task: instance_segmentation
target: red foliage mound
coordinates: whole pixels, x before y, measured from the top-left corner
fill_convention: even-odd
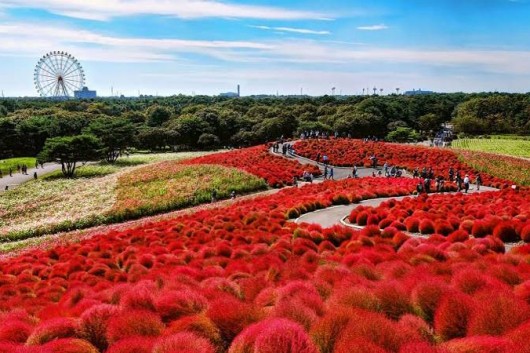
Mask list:
[[[302,165],[296,161],[272,155],[269,151],[267,147],[262,145],[254,147],[213,154],[184,161],[183,164],[214,164],[238,168],[265,179],[270,186],[275,187],[281,187],[285,185],[292,185],[293,176],[302,177],[304,171],[307,171],[316,176],[320,175],[320,171],[317,167],[310,165]]]
[[[491,197],[457,196],[449,201],[433,196],[389,202],[381,209],[364,207],[359,212],[367,212],[373,223],[365,232],[339,226],[324,229],[320,226],[290,222],[287,217],[292,212],[299,214],[332,205],[336,195],[346,195],[349,200],[387,195],[410,195],[416,183],[411,179],[364,178],[316,184],[282,190],[273,195],[238,201],[227,207],[205,210],[164,220],[146,222],[133,229],[111,227],[106,234],[94,233],[94,237],[46,250],[34,249],[0,262],[0,353],[48,353],[59,348],[59,341],[71,353],[99,352],[122,353],[141,353],[185,351],[248,353],[277,352],[341,353],[352,352],[392,353],[417,351],[445,353],[470,347],[471,352],[509,346],[506,342],[520,345],[527,330],[530,295],[530,251],[525,246],[504,256],[502,242],[496,237],[470,238],[466,227],[460,227],[457,222],[481,220],[491,233],[498,225],[516,218],[514,229],[518,234],[524,229],[527,191],[493,193],[498,202]],[[430,221],[457,229],[447,237],[435,233],[429,239],[409,237],[398,230],[407,223],[407,217]],[[495,340],[470,338],[470,334],[499,335]],[[391,223],[382,233],[378,226],[384,219]],[[472,200],[484,202],[479,207]]]
[[[293,352],[304,353],[318,353],[317,349],[302,326],[286,319],[270,319],[250,326],[237,337],[230,348],[229,353],[259,352],[262,353],[289,353]]]
[[[172,353],[176,352],[195,353],[215,353],[215,349],[208,340],[189,332],[184,332],[161,338],[154,346],[152,352],[155,353]]]
[[[57,318],[49,320],[43,322],[37,326],[27,340],[27,345],[41,345],[47,342],[60,338],[76,337],[76,333],[78,329],[78,324],[74,319],[68,318]]]
[[[137,336],[159,336],[165,328],[158,315],[148,311],[131,310],[129,311],[122,312],[112,317],[108,322],[107,335],[107,339],[109,343],[113,343],[125,338]]]
[[[448,179],[448,171],[450,167],[460,171],[463,175],[468,174],[474,181],[476,173],[471,167],[460,161],[456,153],[449,149],[443,149],[392,143],[366,141],[353,139],[334,139],[330,140],[316,139],[298,141],[294,147],[297,154],[316,161],[317,154],[328,156],[330,164],[338,166],[362,166],[369,167],[373,164],[371,157],[375,155],[380,166],[385,163],[405,168],[411,171],[416,168],[432,168],[436,176],[440,175]],[[511,185],[507,181],[482,173],[484,185]]]

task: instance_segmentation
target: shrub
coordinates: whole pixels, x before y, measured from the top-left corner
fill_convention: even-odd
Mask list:
[[[168,328],[165,333],[168,334],[173,334],[183,332],[192,332],[200,336],[209,340],[213,345],[218,346],[222,346],[223,343],[220,331],[214,323],[207,317],[204,314],[187,316],[186,316],[172,322]]]
[[[98,349],[88,342],[80,339],[67,338],[63,339],[54,340],[46,344],[42,348],[42,350],[47,353],[99,353]]]
[[[476,238],[483,238],[489,234],[489,230],[487,225],[484,221],[476,220],[473,225],[471,232],[472,235]]]
[[[356,223],[361,226],[366,226],[368,220],[369,214],[367,211],[363,211],[359,213],[358,214],[356,218]]]
[[[528,344],[528,338],[530,335],[530,320],[521,325],[507,333],[503,336],[508,339],[513,343],[515,348],[513,352],[522,353],[530,353],[530,344]]]
[[[159,336],[164,329],[164,326],[158,315],[149,311],[131,310],[120,313],[109,320],[107,330],[107,339],[109,343],[112,343],[129,337],[140,336]]]
[[[172,353],[176,352],[195,353],[215,353],[215,349],[209,341],[191,332],[183,332],[161,338],[153,347],[152,353]]]
[[[447,240],[453,243],[456,242],[463,242],[469,239],[469,235],[466,231],[462,230],[456,230],[449,235]]]
[[[292,352],[307,353],[319,353],[310,339],[308,335],[301,326],[288,320],[278,319],[266,322],[260,333],[256,338],[255,347],[255,352],[266,353],[288,353]]]
[[[433,346],[427,343],[423,342],[415,342],[413,343],[409,343],[402,346],[398,353],[442,353],[440,350]]]
[[[432,281],[424,281],[426,282],[421,282],[412,290],[412,301],[414,306],[418,309],[422,316],[427,322],[432,323],[433,321],[435,312],[441,299],[445,296],[449,295],[447,287],[444,283]]]
[[[498,293],[492,293],[488,291],[477,296],[477,301],[488,304],[475,309],[472,313],[468,327],[467,335],[500,335],[511,329],[516,327],[523,322],[530,319],[530,307],[522,300],[515,298],[513,294],[502,291]]]
[[[68,318],[57,318],[49,320],[43,322],[36,327],[28,338],[26,344],[29,345],[41,345],[50,341],[61,338],[65,338],[76,337],[76,333],[78,329],[78,324],[74,319]]]
[[[420,222],[419,219],[412,217],[406,219],[405,224],[406,227],[408,232],[413,233],[418,233],[419,231]]]
[[[156,300],[155,305],[157,311],[165,322],[169,322],[179,318],[179,317],[188,315],[197,314],[206,311],[208,303],[206,298],[195,291],[187,290],[183,290],[181,291],[169,291],[165,292]]]
[[[80,331],[81,336],[93,344],[97,348],[102,351],[106,349],[108,345],[106,334],[109,320],[118,313],[119,309],[115,306],[106,304],[100,304],[102,305],[97,305],[85,311],[81,316]]]
[[[399,230],[394,227],[390,226],[385,228],[384,229],[381,233],[381,237],[384,238],[393,238],[398,231]]]
[[[423,234],[433,234],[435,231],[435,227],[433,222],[429,219],[424,219],[420,222],[419,229],[420,233]]]
[[[443,341],[466,336],[468,323],[474,307],[472,299],[468,296],[458,292],[456,292],[451,295],[443,297],[439,304],[434,316],[434,327],[436,334],[440,336]]]
[[[381,309],[389,318],[397,320],[403,314],[412,312],[408,294],[400,283],[396,281],[385,281],[379,283],[375,291],[375,293],[379,300]]]
[[[520,236],[522,240],[526,243],[530,243],[530,224],[528,224],[522,228]]]
[[[110,346],[106,353],[152,353],[152,349],[154,344],[153,338],[149,337],[140,337],[136,336],[123,339]]]
[[[401,346],[408,342],[415,342],[424,340],[419,335],[408,330],[404,330],[396,323],[388,319],[383,314],[368,312],[357,309],[352,311],[351,319],[336,340],[335,349],[334,353],[338,351],[348,353],[347,347],[356,348],[357,342],[368,341],[379,347],[391,352],[398,352]],[[373,350],[376,347],[371,346]]]
[[[493,231],[493,236],[497,238],[502,240],[504,242],[514,242],[519,240],[519,238],[514,228],[510,223],[506,222],[502,222],[495,226],[494,230]]]
[[[441,347],[451,353],[509,353],[516,352],[514,345],[508,340],[500,337],[482,336],[472,336],[459,339],[457,339],[444,343]]]
[[[25,343],[33,330],[33,326],[29,323],[20,319],[11,318],[11,319],[4,320],[0,326],[0,342]]]
[[[312,339],[321,353],[333,353],[336,342],[349,322],[349,321],[353,319],[354,312],[347,305],[341,306],[332,306],[326,315],[318,320],[313,326],[310,332]]]
[[[247,326],[257,321],[261,318],[261,314],[258,308],[251,304],[245,303],[231,296],[223,295],[223,296],[210,302],[209,308],[206,315],[214,322],[219,329],[224,340],[230,342]]]
[[[436,223],[435,228],[435,232],[444,236],[448,236],[450,234],[454,231],[453,226],[447,221],[440,221]]]

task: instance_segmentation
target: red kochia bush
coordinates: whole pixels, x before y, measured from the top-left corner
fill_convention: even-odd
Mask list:
[[[436,334],[440,336],[443,340],[449,340],[454,338],[463,337],[466,335],[467,327],[474,308],[474,304],[471,298],[468,296],[458,292],[455,292],[442,298],[435,312],[434,319],[434,327]]]
[[[469,335],[500,335],[511,329],[516,327],[523,322],[530,319],[530,306],[522,300],[518,299],[511,293],[500,290],[498,293],[492,293],[489,291],[479,294],[476,298],[479,302],[488,304],[476,308],[471,315],[467,333]]]
[[[206,315],[212,320],[221,331],[221,335],[225,341],[230,342],[247,326],[259,320],[262,316],[262,314],[257,307],[251,304],[245,303],[233,297],[233,296],[224,295],[210,302],[209,308]]]
[[[522,228],[520,238],[526,243],[530,243],[530,223],[528,224]]]
[[[191,332],[183,332],[162,338],[154,345],[152,353],[173,353],[177,352],[190,353],[215,353],[215,349],[209,341]]]
[[[172,322],[168,328],[165,332],[165,334],[174,334],[182,332],[192,332],[202,337],[207,339],[214,345],[219,347],[223,344],[221,335],[220,331],[212,321],[207,317],[203,314],[198,315],[194,315],[182,317],[182,318]]]
[[[29,337],[28,336],[27,345],[41,345],[45,343],[56,339],[61,338],[75,337],[78,329],[78,324],[74,319],[70,318],[57,318],[49,320],[43,322],[37,326]]]
[[[81,319],[80,330],[81,336],[90,342],[100,350],[106,349],[108,345],[106,334],[109,320],[114,316],[118,314],[119,309],[115,306],[106,304],[100,304],[102,305],[97,305],[87,310],[82,314]]]
[[[504,242],[512,242],[517,241],[520,239],[519,238],[512,224],[511,224],[507,222],[503,222],[494,227],[493,236],[496,237],[500,239]]]
[[[206,298],[198,293],[190,290],[183,290],[181,291],[169,291],[164,293],[157,299],[155,304],[157,311],[161,316],[163,320],[167,322],[172,321],[182,316],[201,313],[207,309],[208,302]]]
[[[515,350],[515,346],[508,340],[500,337],[482,336],[473,336],[457,339],[445,343],[441,347],[450,353],[521,353]]]
[[[137,337],[132,337],[123,339],[117,342],[110,347],[105,353],[152,353],[152,349],[154,344],[154,338],[150,337]]]
[[[420,222],[419,229],[420,233],[423,234],[430,234],[434,233],[435,229],[434,223],[429,219],[424,219]]]
[[[65,339],[60,339],[52,341],[48,343],[42,347],[42,351],[48,353],[99,353],[100,351],[95,347],[88,342],[80,339],[67,338]]]
[[[23,343],[27,340],[33,329],[33,326],[29,323],[20,319],[8,319],[3,321],[3,325],[0,328],[0,341],[14,342]]]
[[[243,353],[248,352],[271,353],[318,353],[317,349],[302,326],[286,319],[279,318],[266,320],[248,327],[235,339],[230,348],[229,353]]]
[[[133,310],[122,312],[111,318],[108,324],[107,333],[107,340],[111,343],[118,341],[125,338],[136,336],[159,336],[164,329],[164,326],[158,315],[149,311]]]

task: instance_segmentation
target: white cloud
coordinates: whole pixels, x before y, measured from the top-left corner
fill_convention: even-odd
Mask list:
[[[218,17],[283,20],[314,19],[329,20],[329,15],[309,11],[295,10],[277,7],[245,5],[228,3],[217,0],[88,0],[0,0],[0,5],[16,8],[27,8],[40,9],[64,16],[84,19],[105,21],[117,17],[144,15],[151,15],[172,16],[187,19]]]
[[[383,24],[377,24],[379,25],[361,26],[357,27],[358,30],[369,31],[376,31],[385,30],[389,28],[389,27]]]
[[[376,65],[417,65],[433,68],[445,67],[464,70],[471,70],[493,73],[530,75],[529,51],[487,50],[463,50],[393,49],[368,46],[353,46],[347,43],[310,40],[280,39],[272,41],[220,41],[172,39],[157,39],[110,36],[91,31],[44,23],[9,23],[0,25],[0,55],[18,57],[31,57],[36,59],[50,50],[66,50],[84,62],[116,62],[131,63],[154,62],[190,62],[189,54],[210,58],[208,62],[225,66],[229,63],[252,65],[296,64],[297,65],[325,65],[338,68],[364,68]]]
[[[249,27],[258,29],[267,30],[278,32],[283,32],[300,34],[321,35],[330,35],[331,33],[330,31],[324,30],[315,30],[298,28],[286,27],[274,27],[259,25],[249,25]]]

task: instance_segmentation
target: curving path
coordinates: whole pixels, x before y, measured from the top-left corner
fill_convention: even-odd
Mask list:
[[[3,175],[0,179],[0,194],[5,191],[7,186],[8,190],[11,190],[26,182],[34,179],[34,173],[36,172],[38,177],[61,169],[61,165],[54,163],[46,163],[42,169],[40,166],[37,168],[28,168],[27,174],[22,174],[16,171],[12,172],[12,176],[7,175]]]
[[[341,225],[359,229],[364,228],[349,224],[343,221],[349,215],[352,210],[361,205],[376,207],[382,203],[390,199],[401,200],[407,196],[392,197],[364,200],[357,204],[332,206],[328,208],[307,213],[294,220],[295,223],[314,223],[326,228],[336,225]],[[317,165],[323,171],[323,165],[312,160],[293,154],[284,155],[281,153],[274,153],[271,149],[271,153],[282,156],[289,159],[294,159],[303,164]],[[348,178],[351,173],[351,168],[334,167],[335,175],[335,179],[343,179]],[[373,168],[358,168],[358,176],[363,177],[372,176]],[[482,186],[480,190],[476,190],[476,185],[471,185],[469,193],[493,191],[497,191],[498,189]],[[519,244],[504,243],[507,252]],[[418,234],[409,234],[416,237],[426,237]],[[413,177],[409,174],[405,173],[403,177]],[[322,180],[323,176],[315,180]],[[414,197],[412,194],[407,197]]]

